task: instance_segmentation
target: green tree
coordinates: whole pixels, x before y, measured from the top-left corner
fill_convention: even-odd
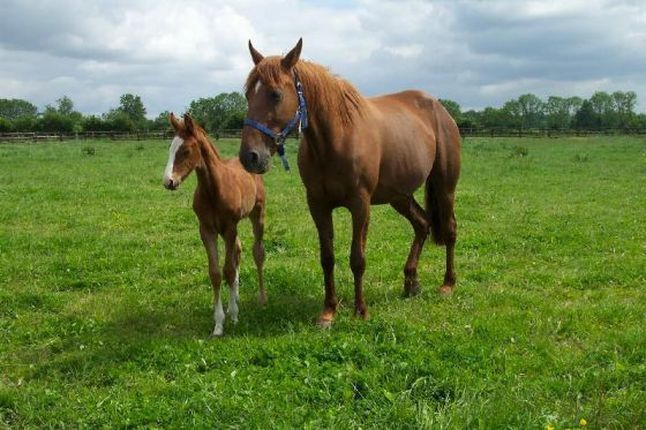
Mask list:
[[[126,115],[131,121],[135,129],[142,129],[146,124],[146,109],[140,97],[140,96],[127,93],[120,96],[120,105],[118,110]]]
[[[502,109],[498,109],[493,107],[486,107],[480,114],[480,119],[482,126],[488,129],[500,128],[509,127],[509,124],[505,124],[505,118],[507,114]]]
[[[440,102],[449,113],[456,122],[456,123],[460,123],[462,119],[461,107],[460,107],[459,103],[449,99],[439,99]]]
[[[171,128],[169,121],[170,112],[168,111],[163,111],[153,120],[152,124],[152,128],[155,130],[163,130],[161,131],[167,130]]]
[[[590,129],[597,128],[599,124],[599,116],[594,110],[592,102],[588,100],[584,100],[580,108],[575,115],[574,120],[574,126],[578,129]]]
[[[83,130],[88,131],[110,131],[111,126],[109,122],[96,115],[91,115],[83,118],[82,122],[82,126]]]
[[[211,98],[202,98],[192,101],[188,108],[188,110],[195,119],[209,132],[214,132],[220,129],[229,128],[237,128],[242,126],[241,122],[246,114],[247,106],[246,98],[237,92],[223,93]]]
[[[63,115],[67,116],[71,115],[75,112],[74,109],[74,103],[68,96],[64,96],[56,100],[57,108],[57,112]]]
[[[461,123],[457,124],[462,128],[475,129],[479,129],[481,126],[481,113],[472,109],[462,113],[462,118]]]
[[[598,123],[596,127],[615,127],[617,124],[617,118],[615,108],[615,103],[612,96],[606,92],[602,91],[598,91],[593,94],[589,100],[591,104],[593,112],[594,112]]]
[[[61,114],[55,110],[48,110],[37,120],[37,128],[39,131],[63,133],[70,133],[74,132],[74,121],[71,116]]]
[[[14,120],[23,117],[34,117],[37,115],[38,111],[37,107],[28,101],[20,99],[0,99],[0,116],[8,120]]]
[[[541,127],[543,118],[544,104],[536,95],[529,93],[518,97],[517,101],[520,112],[521,122],[522,128],[536,128]]]
[[[4,133],[5,132],[10,132],[13,130],[13,126],[12,122],[7,119],[0,117],[0,132]]]
[[[137,126],[133,120],[132,120],[131,116],[119,108],[113,109],[103,116],[103,120],[108,125],[108,130],[112,131],[123,132],[133,132],[137,130]]]
[[[523,115],[522,108],[518,100],[510,100],[505,103],[500,111],[500,125],[505,128],[515,128],[515,129],[524,127],[523,119]]]
[[[628,126],[631,124],[632,120],[635,115],[634,110],[636,105],[637,99],[636,93],[632,91],[623,92],[621,91],[615,91],[612,95],[617,123],[616,125],[622,127]]]
[[[547,125],[549,128],[556,129],[565,129],[570,125],[571,119],[569,99],[556,96],[550,96],[545,104],[545,110]]]

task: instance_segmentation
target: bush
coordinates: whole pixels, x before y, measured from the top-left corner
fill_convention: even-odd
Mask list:
[[[4,118],[0,117],[0,132],[10,132],[14,129],[13,128],[12,122]]]

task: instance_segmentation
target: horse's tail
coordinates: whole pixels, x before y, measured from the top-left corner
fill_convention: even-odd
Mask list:
[[[457,125],[446,109],[438,102],[434,100],[433,105],[434,122],[437,126],[436,135],[437,140],[435,160],[430,175],[426,180],[425,189],[425,208],[430,221],[430,231],[433,241],[438,245],[446,245],[455,242],[456,224],[454,213],[454,194],[459,175],[460,163],[460,134]]]
[[[440,209],[437,193],[438,190],[434,186],[432,182],[432,177],[429,176],[426,181],[425,188],[425,208],[430,220],[430,232],[434,243],[438,245],[445,245],[444,235],[442,233],[442,218],[440,214],[441,207]]]

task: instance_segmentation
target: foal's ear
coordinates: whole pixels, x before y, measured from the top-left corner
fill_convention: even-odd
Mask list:
[[[250,39],[249,39],[248,44],[249,50],[253,61],[255,65],[258,65],[264,58],[264,56],[256,50],[253,46]]]
[[[185,113],[184,116],[184,125],[187,132],[194,135],[195,125],[193,120],[189,113]]]
[[[285,56],[281,61],[282,66],[286,69],[290,69],[295,66],[298,61],[299,60],[302,48],[302,38],[300,38],[295,47],[287,54]]]
[[[181,126],[178,120],[174,114],[174,113],[171,112],[169,116],[169,121],[171,125],[175,131],[179,131],[181,127]]]

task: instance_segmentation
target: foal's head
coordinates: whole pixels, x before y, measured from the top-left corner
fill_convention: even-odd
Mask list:
[[[169,156],[164,175],[163,183],[166,188],[170,190],[176,190],[180,184],[202,160],[198,140],[203,137],[204,133],[198,124],[193,121],[189,114],[184,115],[183,121],[178,120],[172,112],[169,116],[169,121],[176,133],[170,145]]]
[[[248,109],[247,118],[264,125],[276,134],[282,131],[294,116],[299,104],[295,84],[294,67],[299,59],[302,47],[302,39],[300,39],[294,48],[285,57],[275,56],[265,57],[256,50],[249,41],[249,47],[250,53],[255,66],[251,71],[246,82],[246,96],[248,103]],[[272,138],[253,127],[245,126],[242,131],[242,138],[239,156],[240,160],[247,171],[254,173],[265,173],[269,166],[269,158],[276,152],[277,144]]]

